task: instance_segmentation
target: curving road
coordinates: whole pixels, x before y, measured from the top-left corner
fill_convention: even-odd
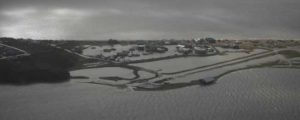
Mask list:
[[[27,51],[11,46],[0,43],[0,46],[2,46],[12,49],[22,52],[23,54],[16,55],[12,56],[2,56],[0,59],[1,60],[7,59],[11,59],[21,57],[30,56],[30,52],[29,54]]]

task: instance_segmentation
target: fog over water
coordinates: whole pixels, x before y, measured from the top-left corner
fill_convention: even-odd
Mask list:
[[[10,86],[0,85],[0,119],[6,120],[11,119],[42,119],[46,120],[55,119],[59,120],[72,119],[94,119],[109,120],[114,119],[137,120],[143,119],[146,120],[161,119],[165,120],[200,119],[228,120],[235,119],[251,120],[256,119],[264,119],[281,120],[283,119],[296,120],[300,118],[300,108],[299,69],[259,68],[261,69],[253,69],[238,71],[227,75],[218,80],[216,84],[211,86],[195,86],[165,91],[145,92],[132,91],[125,89],[117,89],[112,87],[94,84],[80,83],[73,81],[61,84],[37,84],[26,86]]]

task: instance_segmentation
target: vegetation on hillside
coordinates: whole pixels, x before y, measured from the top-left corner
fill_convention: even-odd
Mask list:
[[[26,51],[31,54],[29,56],[21,57],[13,59],[6,59],[0,60],[0,83],[23,84],[33,83],[40,82],[59,82],[68,80],[70,76],[68,70],[77,64],[83,61],[84,59],[74,54],[67,52],[62,49],[59,49],[49,45],[42,42],[30,40],[19,39],[7,38],[1,38],[0,41],[4,44],[12,46]]]

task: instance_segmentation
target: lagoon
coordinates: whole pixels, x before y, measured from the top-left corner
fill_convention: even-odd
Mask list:
[[[280,120],[284,119],[295,120],[300,119],[300,87],[300,69],[274,68],[259,68],[233,72],[220,78],[215,85],[207,86],[194,86],[164,91],[133,91],[126,89],[119,89],[103,85],[83,83],[73,80],[64,83],[56,84],[36,84],[25,86],[0,85],[0,120],[14,120],[18,119],[27,120],[37,119],[42,120],[64,120],[68,119],[79,120],[83,119],[98,120],[111,120],[115,119],[132,120],[151,120],[155,119],[166,120],[180,120],[184,119],[195,120],[203,119],[208,120],[227,120],[238,119],[242,120],[265,119]]]

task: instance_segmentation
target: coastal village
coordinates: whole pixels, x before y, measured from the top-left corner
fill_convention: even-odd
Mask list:
[[[300,0],[1,0],[0,6],[0,120],[300,120],[300,4]]]
[[[146,41],[141,40],[126,42],[119,41],[115,40],[115,43],[109,41],[108,39],[108,44],[96,45],[88,44],[73,46],[73,48],[69,48],[70,51],[84,55],[89,57],[98,58],[104,60],[118,62],[133,62],[138,60],[161,59],[179,56],[207,56],[221,54],[223,53],[215,47],[227,49],[227,51],[246,52],[250,52],[257,48],[271,49],[276,48],[284,48],[288,46],[296,46],[300,44],[299,41],[293,40],[288,41],[286,40],[224,40],[217,40],[213,38],[194,38],[196,39],[188,40],[144,40]],[[52,45],[64,47],[69,42]]]
[[[294,40],[217,40],[213,38],[196,38],[189,40],[146,40],[126,41],[110,39],[105,41],[64,41],[42,40],[30,40],[7,38],[1,38],[0,43],[0,63],[5,66],[2,71],[6,72],[11,69],[13,72],[31,74],[27,71],[35,71],[28,79],[36,78],[39,79],[43,76],[34,76],[39,73],[49,77],[51,83],[51,77],[56,76],[62,80],[78,80],[83,83],[106,85],[119,88],[125,88],[135,90],[167,90],[195,85],[203,85],[215,83],[217,79],[226,74],[234,71],[256,67],[288,67],[299,68],[299,63],[300,54],[299,49],[300,41]],[[14,78],[12,82],[20,81],[24,76],[20,78]],[[9,68],[13,65],[15,69]],[[26,65],[30,63],[32,67]]]

